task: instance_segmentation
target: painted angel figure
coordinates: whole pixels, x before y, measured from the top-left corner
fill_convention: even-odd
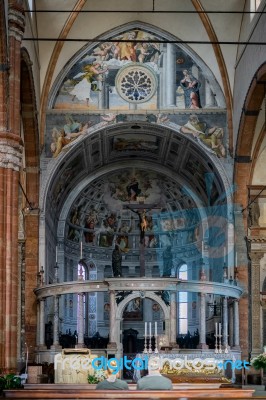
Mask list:
[[[101,116],[102,120],[106,122],[106,124],[115,122],[116,116],[116,114],[112,113],[108,113],[106,114]]]
[[[60,153],[64,146],[65,146],[74,140],[81,135],[84,135],[87,131],[89,124],[85,124],[85,125],[80,124],[80,130],[77,132],[65,132],[65,129],[61,129],[60,132],[55,126],[52,131],[52,135],[53,141],[50,146],[54,158],[56,158]]]

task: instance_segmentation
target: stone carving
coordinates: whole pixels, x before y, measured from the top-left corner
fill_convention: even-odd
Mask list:
[[[87,380],[88,374],[93,375],[95,371],[91,365],[91,361],[95,358],[97,358],[97,355],[92,355],[89,349],[64,349],[61,353],[56,355],[55,370],[55,383],[79,384],[88,382]],[[82,368],[84,364],[87,368]]]
[[[249,214],[248,212],[248,226],[251,227],[259,226],[260,211],[260,207],[259,206],[258,201],[252,201],[248,207]]]

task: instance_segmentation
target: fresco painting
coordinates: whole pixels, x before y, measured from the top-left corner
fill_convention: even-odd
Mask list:
[[[81,110],[99,110],[103,109],[116,110],[130,110],[130,103],[121,96],[116,81],[117,75],[122,68],[131,65],[142,66],[153,71],[155,79],[159,84],[158,89],[152,98],[137,105],[138,109],[152,110],[169,108],[170,104],[165,98],[164,91],[171,91],[171,107],[178,109],[199,109],[206,106],[207,99],[205,92],[206,80],[200,67],[191,56],[175,44],[169,45],[161,42],[164,38],[159,35],[140,29],[134,29],[112,37],[112,42],[106,42],[98,44],[84,52],[67,73],[62,80],[52,107],[56,109]],[[175,82],[175,86],[170,88],[168,78],[163,75],[164,70]],[[176,55],[169,62],[168,52],[172,52]],[[210,104],[216,107],[215,97]],[[120,42],[120,40],[127,40],[127,42]]]

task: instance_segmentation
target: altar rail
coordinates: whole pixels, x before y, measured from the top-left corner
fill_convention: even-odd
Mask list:
[[[32,390],[28,389],[14,390],[10,390],[4,391],[5,398],[20,399],[39,399],[88,399],[92,400],[111,399],[117,400],[120,399],[124,400],[143,399],[154,399],[158,400],[163,399],[170,399],[174,400],[183,399],[183,400],[192,398],[197,399],[209,398],[216,399],[244,399],[251,398],[254,390],[248,390],[227,388],[213,389],[175,389],[170,391],[160,390],[162,391],[150,390],[145,391],[133,390],[122,391],[118,390],[102,390],[88,389],[68,388],[68,385],[64,385],[64,388],[59,389],[51,388],[50,384],[48,389],[36,389]]]

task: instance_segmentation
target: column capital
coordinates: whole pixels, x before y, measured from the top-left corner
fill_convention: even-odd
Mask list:
[[[9,132],[0,132],[0,167],[14,170],[19,171],[22,161],[22,142],[20,137]]]
[[[13,7],[9,8],[8,16],[9,30],[9,36],[13,36],[16,40],[21,42],[23,37],[25,25],[25,17],[23,11],[23,7],[22,9],[18,7],[14,8]]]
[[[264,254],[264,252],[252,251],[249,253],[249,257],[253,265],[254,264],[259,264],[261,259],[263,258]]]

